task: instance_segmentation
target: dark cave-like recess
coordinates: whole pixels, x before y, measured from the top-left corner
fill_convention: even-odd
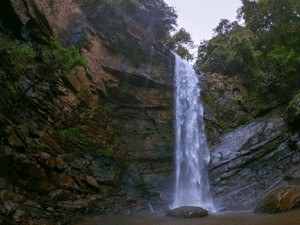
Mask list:
[[[23,25],[22,24],[22,23],[14,11],[12,6],[10,0],[0,0],[0,21],[2,25],[2,28],[13,31],[15,35],[21,36],[21,34],[20,32]]]

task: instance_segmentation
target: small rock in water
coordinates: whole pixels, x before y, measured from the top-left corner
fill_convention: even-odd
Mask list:
[[[171,210],[167,212],[167,216],[171,217],[188,218],[193,218],[204,217],[209,215],[207,210],[204,209],[200,207],[192,206],[181,206],[183,207],[176,208]]]

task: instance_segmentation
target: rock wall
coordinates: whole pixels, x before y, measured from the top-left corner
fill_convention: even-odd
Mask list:
[[[103,38],[97,31],[97,26],[101,26],[101,22],[93,19],[98,16],[91,14],[90,6],[83,1],[63,0],[65,1],[6,0],[5,5],[19,25],[15,27],[12,23],[4,23],[0,16],[1,28],[13,29],[21,38],[38,42],[42,41],[43,35],[53,35],[66,44],[76,44],[81,50],[89,65],[87,69],[79,68],[74,74],[64,77],[53,74],[57,78],[54,83],[41,82],[35,85],[34,89],[28,92],[25,101],[17,105],[13,109],[5,108],[6,98],[1,99],[0,120],[0,224],[57,224],[67,224],[86,213],[129,213],[149,209],[149,201],[156,207],[167,204],[165,196],[159,193],[168,193],[172,183],[173,159],[173,58],[168,50],[152,53],[160,55],[160,64],[143,64],[136,68],[124,55],[107,50],[103,43]],[[24,77],[20,81],[25,87],[31,85],[33,81]],[[5,115],[8,110],[10,117]]]
[[[219,74],[211,74],[204,78],[203,89],[203,98],[206,105],[206,126],[211,147],[211,160],[209,171],[211,182],[211,187],[217,210],[249,210],[254,209],[259,200],[269,191],[284,184],[294,184],[299,182],[300,160],[299,150],[300,146],[299,131],[286,122],[287,111],[286,107],[289,100],[288,98],[285,102],[281,99],[274,99],[261,105],[255,105],[245,99],[245,87],[242,85],[238,76],[229,77]]]

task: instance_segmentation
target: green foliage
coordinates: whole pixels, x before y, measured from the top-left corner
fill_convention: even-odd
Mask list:
[[[44,142],[39,142],[36,147],[38,147],[36,148],[40,151],[45,151],[46,149],[50,149],[50,146]]]
[[[11,66],[11,69],[12,73],[17,74],[25,73],[29,73],[33,65],[34,59],[36,58],[36,54],[31,45],[26,43],[26,44],[17,45],[19,43],[15,43],[12,47],[10,52],[9,53],[9,58]]]
[[[100,154],[105,156],[108,157],[113,157],[114,156],[114,152],[112,148],[99,148],[98,150]]]
[[[9,99],[15,102],[21,100],[31,88],[43,81],[55,81],[57,78],[56,74],[60,74],[64,75],[72,73],[77,66],[82,66],[86,67],[87,65],[85,61],[79,53],[79,51],[74,47],[63,47],[61,43],[57,39],[53,38],[47,39],[48,44],[40,45],[14,39],[10,34],[1,32],[0,35],[0,83],[2,88],[1,93],[2,95],[7,96],[7,100]],[[19,84],[21,79],[27,79],[31,81],[31,85],[25,88]]]
[[[300,68],[300,5],[299,1],[293,0],[243,0],[243,6],[239,9],[238,18],[243,18],[245,22],[245,26],[239,25],[236,21],[231,23],[227,20],[223,19],[215,29],[215,35],[211,40],[202,42],[198,49],[198,58],[196,64],[199,70],[206,72],[219,72],[228,75],[233,75],[240,74],[244,79],[244,83],[254,91],[254,95],[258,94],[262,98],[266,98],[266,93],[273,93],[273,95],[287,91],[291,89],[299,88],[300,76],[299,78]]]
[[[298,93],[294,96],[290,102],[288,107],[294,107],[296,110],[296,114],[299,115],[300,115],[300,92]]]
[[[232,74],[237,74],[241,73],[248,72],[249,68],[258,64],[259,52],[260,51],[256,51],[255,46],[256,37],[250,32],[244,28],[235,23],[228,23],[226,28],[218,28],[214,29],[219,32],[221,32],[209,41],[203,41],[200,45],[198,49],[198,58],[197,65],[200,70],[207,72],[220,72],[227,75]]]
[[[80,130],[77,128],[68,128],[70,129],[61,130],[59,133],[60,136],[69,138],[75,140],[79,141],[83,139],[80,133]]]
[[[188,60],[192,60],[193,58],[192,54],[190,53],[188,49],[189,47],[193,47],[193,42],[191,38],[191,35],[183,28],[182,28],[179,30],[171,36],[169,37],[168,42],[168,46],[174,51],[182,58]]]
[[[43,63],[40,66],[45,69],[49,69],[53,72],[56,71],[60,71],[64,75],[74,72],[74,70],[77,66],[81,66],[86,67],[88,66],[86,61],[84,59],[80,54],[78,50],[75,46],[72,46],[67,48],[63,47],[61,43],[56,39],[52,37],[52,38],[49,39],[49,45],[41,47],[41,55]]]

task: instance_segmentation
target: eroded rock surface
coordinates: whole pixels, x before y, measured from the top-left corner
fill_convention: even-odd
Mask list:
[[[268,193],[259,203],[256,207],[254,211],[254,212],[259,213],[276,213],[283,212],[300,207],[300,186],[290,185],[285,185],[283,186],[275,189]]]
[[[299,149],[300,149],[299,133],[288,124],[285,119],[286,115],[286,106],[281,104],[288,99],[279,99],[270,101],[261,106],[256,106],[252,103],[246,101],[243,88],[239,83],[238,77],[229,77],[218,74],[212,74],[212,77],[208,76],[207,80],[203,83],[204,87],[203,98],[206,105],[206,122],[209,140],[211,144],[211,162],[209,168],[209,173],[211,181],[211,187],[217,210],[246,210],[253,209],[260,199],[269,191],[274,188],[288,183],[293,184],[299,179],[300,161]]]

